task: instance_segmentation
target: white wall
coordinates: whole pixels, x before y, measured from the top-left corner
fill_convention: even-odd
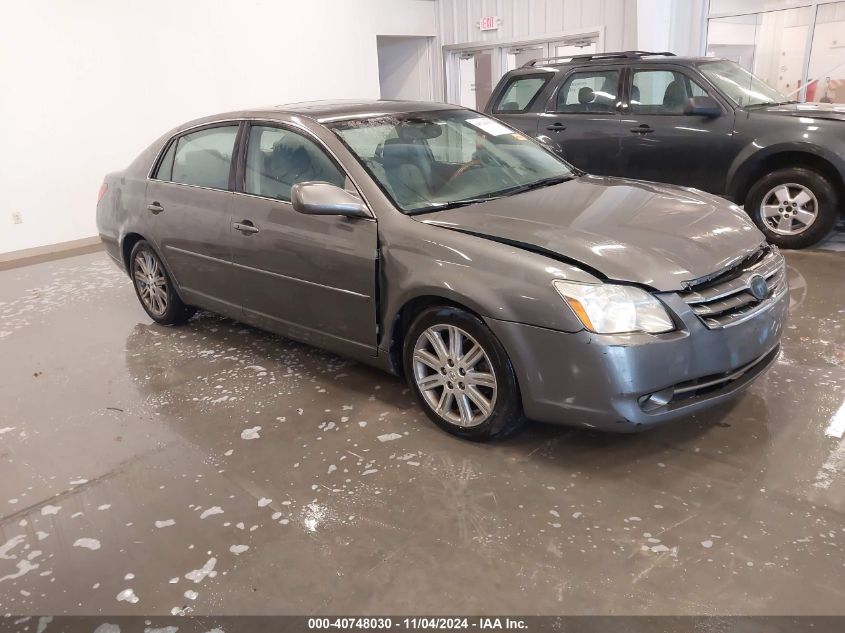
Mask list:
[[[378,36],[378,56],[380,91],[382,99],[430,100],[433,98],[432,63],[432,54],[433,38],[425,37],[408,37]]]
[[[484,41],[532,39],[555,33],[575,31],[600,26],[605,26],[605,50],[621,50],[634,48],[636,40],[636,0],[438,0],[438,15],[441,44],[445,45]],[[481,32],[477,24],[482,16],[498,15],[502,21],[498,30]]]
[[[104,173],[125,167],[143,148],[168,129],[194,117],[237,108],[311,99],[379,96],[376,35],[435,35],[435,3],[431,0],[153,0],[134,2],[126,0],[2,0],[0,19],[0,117],[4,122],[4,147],[0,155],[0,253],[93,236],[96,195]],[[13,212],[22,214],[23,224],[12,224]]]
[[[704,54],[704,43],[703,38],[707,7],[707,0],[637,0],[636,14],[637,26],[637,49],[649,51],[669,51],[681,56],[698,56]]]

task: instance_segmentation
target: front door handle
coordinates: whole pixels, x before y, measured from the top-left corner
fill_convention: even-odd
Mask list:
[[[158,202],[153,202],[147,205],[147,209],[154,214],[160,213],[164,211],[164,207]]]
[[[634,133],[643,134],[648,134],[654,132],[654,129],[647,124],[643,124],[636,127],[630,128],[630,132]]]
[[[557,132],[562,131],[566,129],[565,125],[559,122],[557,122],[553,124],[546,127],[547,131],[553,131]]]
[[[250,220],[244,220],[240,222],[234,222],[232,226],[235,230],[239,231],[243,234],[247,235],[252,234],[259,232],[259,228],[254,225]]]

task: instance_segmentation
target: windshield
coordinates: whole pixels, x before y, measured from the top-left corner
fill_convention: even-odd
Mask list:
[[[450,110],[388,115],[335,122],[328,125],[359,159],[399,209],[407,213],[433,211],[516,193],[531,188],[553,184],[572,177],[576,170],[521,133],[495,120],[472,111],[456,109]]]
[[[768,105],[788,102],[787,97],[768,85],[745,69],[733,62],[725,60],[710,62],[704,62],[698,65],[701,72],[739,106]]]

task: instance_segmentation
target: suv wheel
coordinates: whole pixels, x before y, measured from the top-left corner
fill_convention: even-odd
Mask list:
[[[746,199],[745,209],[770,242],[784,248],[804,248],[821,240],[831,231],[839,218],[837,194],[830,182],[818,172],[803,168],[785,168],[766,175],[751,188]]]
[[[413,322],[405,338],[403,354],[405,374],[429,418],[449,433],[468,439],[481,441],[504,437],[518,430],[524,421],[516,376],[504,348],[481,320],[465,311],[452,307],[435,307],[423,311]]]
[[[148,242],[140,239],[134,246],[130,255],[130,272],[137,296],[147,314],[157,323],[165,325],[177,325],[185,322],[194,314],[195,308],[185,305],[177,294],[173,284],[160,259]]]

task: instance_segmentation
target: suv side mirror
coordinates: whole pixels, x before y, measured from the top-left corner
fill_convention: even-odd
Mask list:
[[[302,214],[315,215],[334,215],[352,218],[368,218],[372,217],[369,211],[360,199],[347,191],[329,183],[321,182],[304,182],[293,185],[291,192],[291,201],[294,210]]]
[[[684,114],[690,116],[703,116],[713,118],[721,116],[722,110],[718,102],[713,98],[709,96],[697,96],[687,99],[684,109]]]

